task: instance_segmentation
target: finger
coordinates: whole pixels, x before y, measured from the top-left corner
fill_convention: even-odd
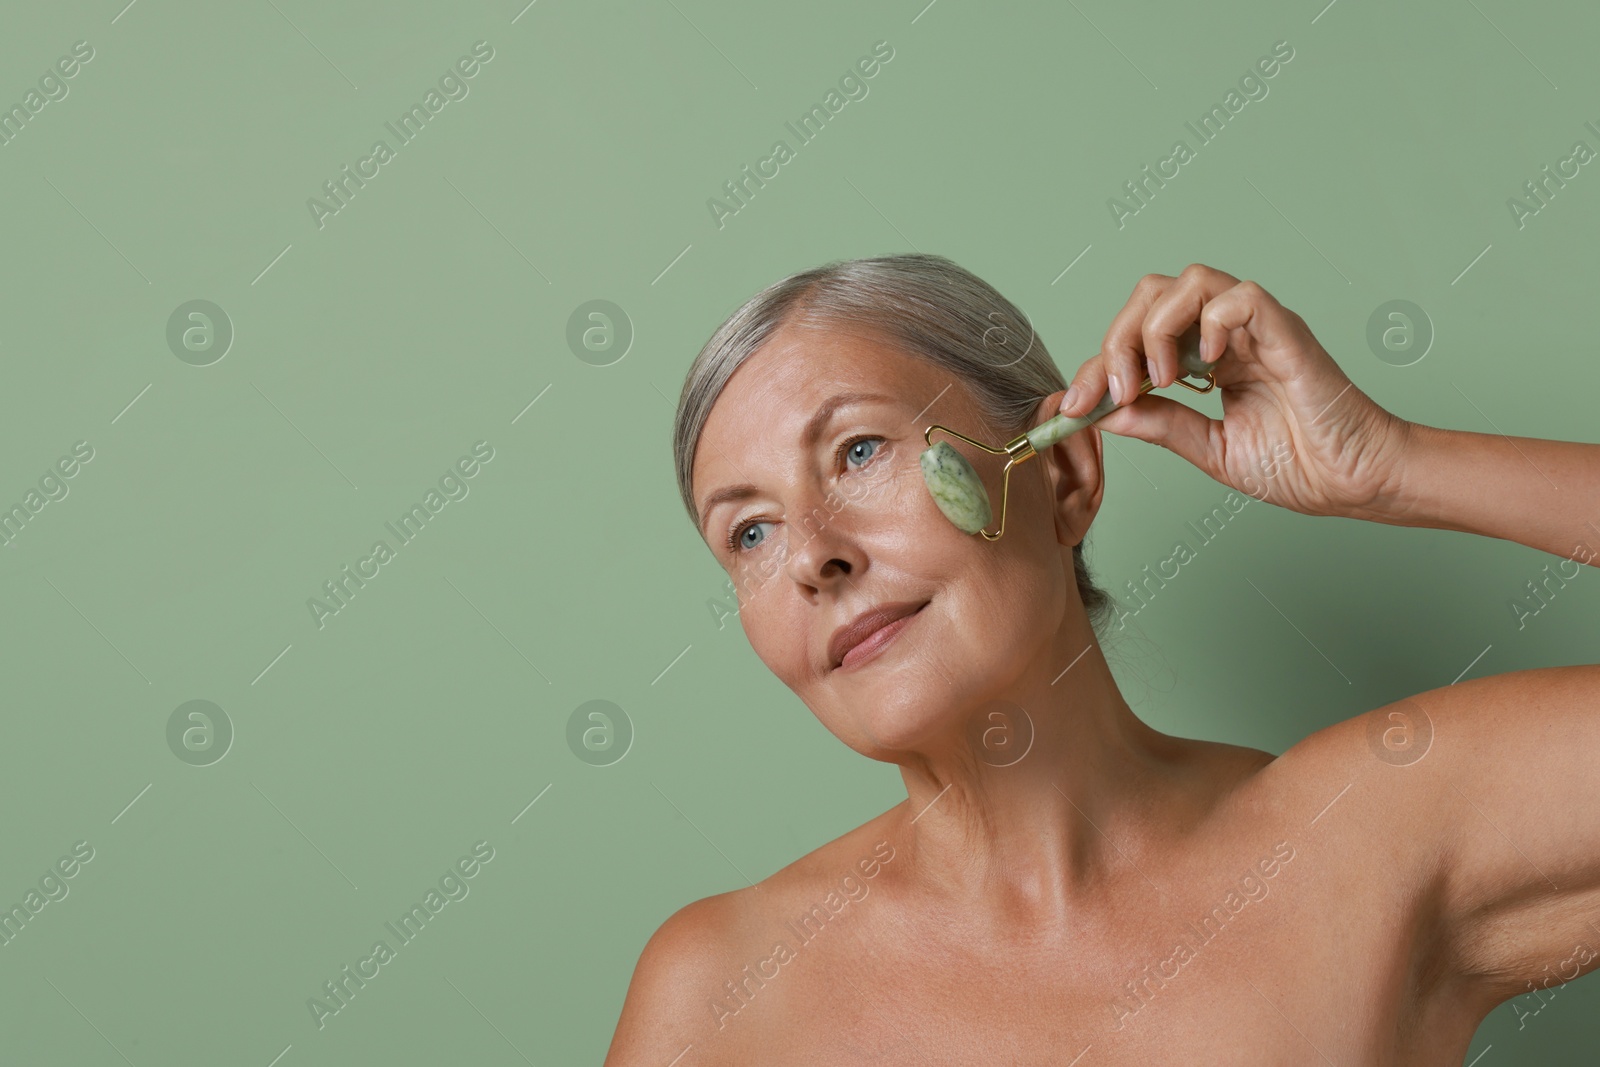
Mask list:
[[[1127,403],[1137,395],[1138,387],[1146,375],[1143,332],[1143,324],[1149,309],[1174,281],[1173,277],[1157,274],[1147,274],[1139,280],[1123,309],[1115,316],[1103,340],[1100,353],[1106,363],[1105,374],[1118,385],[1113,394],[1119,406]]]
[[[1221,449],[1223,423],[1169,397],[1146,392],[1133,403],[1105,415],[1093,425],[1110,432],[1138,439],[1164,447],[1177,454],[1216,480],[1225,482]]]
[[[1086,361],[1078,370],[1063,397],[1060,406],[1060,413],[1071,416],[1079,416],[1089,411],[1106,393],[1107,379],[1103,357],[1098,354]]]
[[[1214,363],[1228,347],[1234,328],[1247,329],[1258,311],[1256,304],[1239,285],[1216,297],[1203,309],[1200,315],[1202,350]],[[1235,355],[1253,356],[1253,351],[1245,351]],[[1254,347],[1246,345],[1247,350]]]
[[[1259,348],[1271,351],[1293,351],[1304,344],[1310,333],[1303,319],[1282,305],[1256,282],[1246,280],[1238,283],[1209,302],[1200,313],[1201,333],[1213,362],[1232,341],[1238,341],[1233,350],[1247,361],[1257,360]]]
[[[1151,370],[1150,375],[1156,387],[1169,386],[1185,373],[1180,364],[1179,339],[1199,321],[1204,307],[1211,301],[1239,285],[1239,280],[1228,273],[1197,263],[1190,263],[1172,284],[1167,287],[1148,310],[1142,324],[1143,347]]]

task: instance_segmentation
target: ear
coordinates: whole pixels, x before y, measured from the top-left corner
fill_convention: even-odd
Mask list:
[[[1038,455],[1049,491],[1058,542],[1069,547],[1078,545],[1087,534],[1101,503],[1104,485],[1102,438],[1098,427],[1092,425],[1065,438]],[[1036,409],[1032,425],[1039,425],[1058,414],[1064,390],[1047,396]]]

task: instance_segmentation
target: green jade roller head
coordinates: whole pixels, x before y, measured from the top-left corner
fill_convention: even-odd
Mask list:
[[[928,426],[923,438],[932,445],[920,454],[920,464],[926,486],[940,510],[957,527],[967,533],[981,533],[986,540],[995,541],[1003,534],[1010,472],[1012,468],[1103,417],[1116,407],[1109,393],[1083,416],[1070,417],[1059,414],[997,449],[939,425]],[[1000,528],[992,534],[986,528],[992,517],[989,499],[983,482],[966,458],[945,440],[932,444],[931,435],[938,429],[992,454],[1009,456],[1004,468]],[[1186,375],[1206,381],[1204,388],[1178,378],[1176,383],[1201,394],[1215,389],[1214,366],[1201,361],[1198,351],[1198,330],[1192,328],[1179,338],[1180,366]],[[1153,381],[1148,376],[1140,383],[1139,394],[1153,388]]]

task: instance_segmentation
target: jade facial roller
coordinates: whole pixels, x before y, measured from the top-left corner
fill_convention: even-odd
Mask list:
[[[1003,535],[1010,472],[1014,467],[1101,418],[1117,406],[1108,394],[1083,416],[1070,417],[1059,414],[998,449],[972,439],[939,424],[929,426],[923,436],[931,446],[921,453],[920,464],[925,483],[937,506],[952,523],[966,533],[979,533],[991,542]],[[992,517],[989,499],[983,482],[964,456],[945,440],[933,443],[930,436],[940,430],[989,453],[1009,456],[1003,470],[1003,487],[999,529],[992,534],[985,528]],[[1199,329],[1192,328],[1179,338],[1180,367],[1185,375],[1206,381],[1204,388],[1178,378],[1175,383],[1202,394],[1215,388],[1214,366],[1201,361],[1198,352]],[[1137,390],[1141,394],[1154,387],[1151,378],[1145,377]]]

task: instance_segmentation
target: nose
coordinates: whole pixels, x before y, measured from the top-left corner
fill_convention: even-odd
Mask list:
[[[788,552],[785,567],[791,579],[803,588],[815,591],[830,589],[853,582],[865,569],[866,557],[850,525],[848,514],[850,506],[846,501],[836,513],[825,507],[815,507],[799,519],[789,523],[787,533]]]

